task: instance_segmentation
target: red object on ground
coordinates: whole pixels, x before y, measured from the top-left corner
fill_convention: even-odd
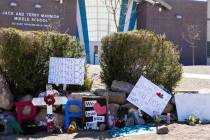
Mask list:
[[[34,119],[34,118],[36,114],[36,107],[31,103],[33,102],[17,102],[15,103],[16,107],[17,117],[19,125],[21,125],[22,120],[29,120]],[[22,112],[25,106],[30,106],[31,108],[31,114],[25,115],[22,114]]]

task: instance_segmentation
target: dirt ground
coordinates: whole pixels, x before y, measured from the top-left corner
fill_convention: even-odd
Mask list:
[[[50,135],[45,134],[47,133],[42,133],[34,135],[14,135],[4,136],[0,136],[0,140],[69,140],[73,139],[80,140],[98,140],[96,139],[102,140],[106,139],[119,140],[210,140],[210,124],[206,125],[188,126],[190,125],[183,124],[179,124],[175,123],[168,126],[169,130],[169,133],[165,135],[150,134],[133,136],[117,138],[111,138],[106,132],[86,131],[81,132],[72,134],[68,134]]]

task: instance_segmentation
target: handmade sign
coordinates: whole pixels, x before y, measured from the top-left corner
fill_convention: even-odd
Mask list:
[[[34,116],[35,118],[36,112],[36,107],[34,106],[33,105],[31,102],[16,102],[15,105],[16,105],[17,119],[20,126],[23,119],[24,120],[33,120]],[[31,107],[31,111],[30,114],[23,114],[24,107]]]
[[[130,102],[136,106],[140,109],[145,112],[151,116],[161,115],[162,112],[166,106],[171,97],[171,95],[166,92],[150,81],[145,78],[146,77],[141,76],[141,77],[131,92],[127,99]]]
[[[66,129],[69,128],[70,123],[70,119],[75,118],[82,118],[82,105],[81,101],[73,100],[68,101],[65,105],[65,127]],[[75,113],[71,113],[70,106],[73,105],[74,105],[78,107],[79,109],[79,111]]]
[[[176,104],[178,119],[181,122],[187,121],[185,120],[189,118],[189,116],[194,116],[198,118],[202,121],[210,121],[210,95],[208,94],[190,94],[184,93],[186,94],[180,94],[175,96],[175,100]]]
[[[47,126],[49,133],[54,126],[54,120],[53,109],[53,105],[59,105],[66,104],[66,103],[68,99],[65,97],[55,97],[53,93],[52,94],[53,89],[52,91],[52,87],[51,85],[47,85],[46,87],[46,91],[47,93],[45,97],[37,98],[33,98],[32,103],[36,106],[40,106],[47,105]]]
[[[85,70],[84,66],[85,62],[85,59],[79,58],[65,58],[51,57],[50,59],[49,70],[48,83],[55,84],[66,84],[79,85],[83,85],[84,81],[84,74]]]
[[[89,97],[83,97],[82,101],[83,103],[83,124],[85,129],[99,130],[100,126],[102,125],[106,125],[107,106],[107,102],[106,97],[100,97],[92,96],[94,97],[87,96]]]

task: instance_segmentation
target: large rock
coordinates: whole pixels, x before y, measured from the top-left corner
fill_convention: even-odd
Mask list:
[[[106,96],[104,97],[108,96],[108,91],[105,89],[96,89],[94,92],[95,95],[98,96]]]
[[[159,126],[161,127],[157,127],[157,134],[168,134],[169,130],[168,127],[164,126]]]
[[[124,104],[126,103],[126,93],[122,92],[113,92],[109,91],[108,93],[108,97],[109,103]]]
[[[70,94],[69,94],[68,98],[69,100],[73,100],[82,101],[82,97],[85,96],[96,96],[91,92],[74,92]]]
[[[65,119],[63,114],[55,113],[53,113],[55,117],[55,121],[54,119],[56,125],[58,125],[62,127],[64,126],[64,119]],[[36,114],[35,121],[37,122],[42,121],[46,121],[46,116],[47,110],[45,109],[41,109],[37,115]]]
[[[26,95],[18,100],[20,102],[28,102],[32,101],[33,97],[32,96],[28,94],[29,95]]]
[[[137,109],[137,107],[130,103],[126,103],[126,104],[121,105],[121,107],[126,108],[129,110],[132,109]]]
[[[3,75],[1,73],[0,76],[0,108],[2,108],[6,110],[10,110],[12,107],[14,103],[14,99],[13,95],[12,95],[8,85]]]
[[[174,108],[173,104],[169,103],[168,103],[163,112],[162,113],[162,114],[171,113],[174,109]]]
[[[108,109],[110,112],[110,114],[116,117],[117,117],[117,113],[120,106],[119,104],[115,104],[113,103],[108,105]]]
[[[112,83],[111,88],[112,91],[120,92],[124,92],[128,94],[130,94],[130,93],[133,88],[135,86],[127,82],[122,81],[118,81],[114,80]]]

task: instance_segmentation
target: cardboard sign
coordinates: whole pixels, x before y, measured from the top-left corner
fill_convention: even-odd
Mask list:
[[[85,63],[85,59],[79,58],[65,58],[51,57],[50,60],[49,68],[49,72],[48,83],[55,84],[64,84],[79,85],[83,85],[84,81],[84,75],[85,69],[84,67]]]
[[[130,102],[151,116],[160,115],[166,106],[171,97],[171,95],[166,92],[150,81],[145,78],[146,77],[141,76],[141,77],[131,92],[127,99]]]
[[[177,111],[178,119],[180,122],[184,122],[185,120],[186,118],[187,120],[190,115],[198,117],[201,121],[210,121],[210,95],[208,94],[182,94],[180,95],[176,95],[175,98],[176,105]]]
[[[98,130],[101,124],[105,124],[106,125],[107,106],[107,102],[106,97],[88,96],[82,98],[83,106],[83,125],[85,129]]]

